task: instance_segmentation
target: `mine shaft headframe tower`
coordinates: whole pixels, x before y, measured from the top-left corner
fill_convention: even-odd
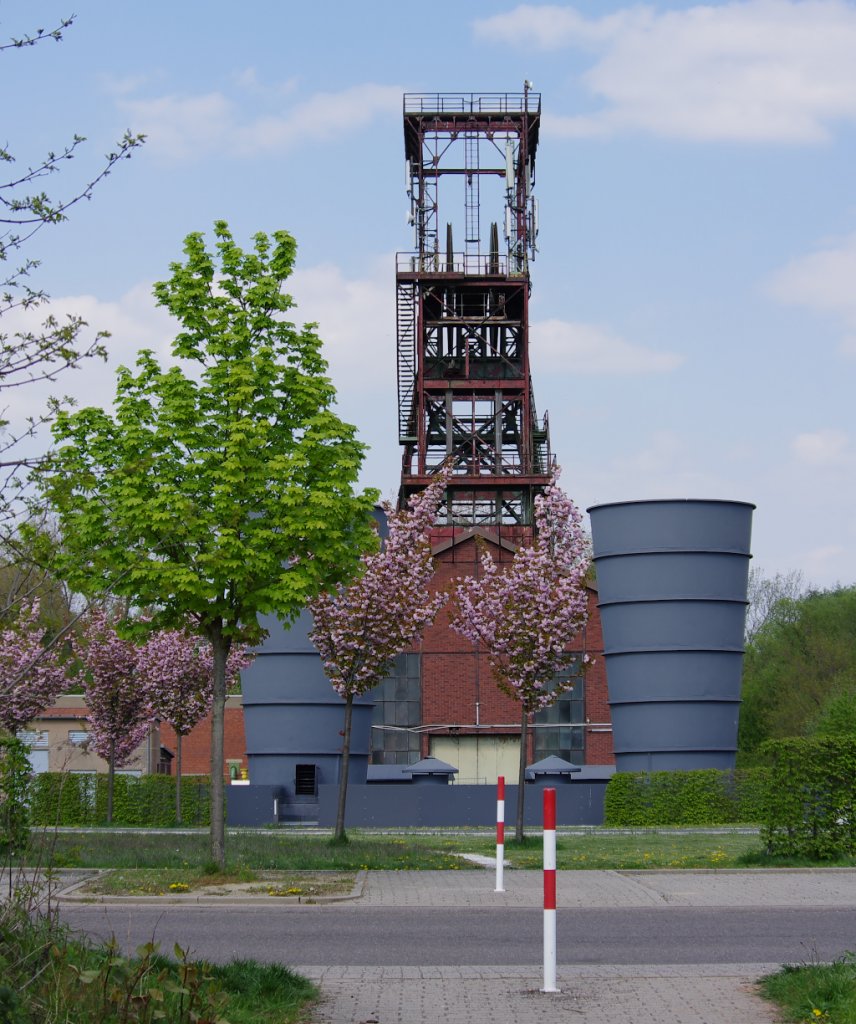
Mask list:
[[[397,329],[399,436],[403,451],[400,503],[425,486],[445,461],[451,459],[454,472],[440,522],[472,526],[531,526],[533,497],[548,484],[551,465],[548,420],[536,417],[530,374],[528,339],[529,267],[537,249],[538,210],[533,191],[540,122],[540,98],[526,82],[523,93],[463,93],[405,94],[403,114],[409,222],[415,231],[415,251],[397,255]],[[482,223],[482,206],[489,210],[490,224]]]

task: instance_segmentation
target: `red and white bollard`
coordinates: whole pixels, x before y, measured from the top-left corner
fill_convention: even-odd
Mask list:
[[[544,982],[540,992],[549,993],[556,993],[560,991],[556,985],[556,791],[552,788],[546,788],[543,793],[543,854],[544,900],[543,940],[544,952]]]
[[[504,829],[505,807],[505,781],[504,776],[499,776],[497,782],[497,807],[496,830],[496,879],[495,892],[504,892]]]

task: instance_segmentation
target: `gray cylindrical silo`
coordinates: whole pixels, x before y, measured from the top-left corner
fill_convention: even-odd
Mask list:
[[[288,802],[314,802],[296,790],[297,765],[314,766],[315,785],[338,782],[344,718],[344,701],[333,689],[324,672],[320,656],[309,637],[312,621],[308,611],[304,611],[291,627],[284,627],[271,616],[263,621],[270,634],[257,651],[254,662],[242,675],[243,706],[250,782],[283,786]],[[349,775],[349,782],[365,784],[373,701],[364,697],[354,700]]]
[[[318,785],[338,783],[342,754],[345,701],[334,691],[324,671],[319,652],[311,640],[312,614],[305,608],[292,625],[286,627],[273,616],[264,616],[262,623],[269,635],[256,650],[253,664],[241,674],[247,759],[251,784],[275,785],[284,790],[284,817],[318,818]],[[354,699],[348,775],[349,784],[366,784],[373,702],[368,695]],[[372,514],[382,541],[388,536],[387,516],[381,506],[376,506]]]
[[[616,765],[622,771],[734,767],[736,750],[753,504],[718,500],[671,499],[612,503],[589,507],[596,567]]]

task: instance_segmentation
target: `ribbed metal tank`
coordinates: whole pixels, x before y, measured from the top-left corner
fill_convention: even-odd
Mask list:
[[[345,705],[326,677],[319,654],[309,636],[312,626],[311,613],[305,609],[290,627],[285,627],[273,616],[263,617],[262,623],[269,635],[256,651],[254,663],[242,673],[244,721],[250,784],[276,785],[285,788],[282,817],[312,820],[318,816],[318,798],[314,793],[296,793],[298,773],[305,786],[307,768],[314,765],[314,786],[339,783]],[[370,749],[371,720],[374,703],[368,695],[354,700],[348,776],[351,783],[365,785]],[[381,506],[375,506],[373,515],[382,541],[388,534],[386,516]]]
[[[309,638],[311,615],[304,611],[289,630],[272,618],[263,621],[270,634],[257,651],[254,662],[242,675],[244,718],[250,783],[285,786],[288,803],[294,802],[296,766],[315,764],[317,784],[338,782],[344,718],[344,701],[333,689],[324,672],[320,656]],[[368,698],[357,698],[354,703],[348,781],[365,784],[366,780],[373,702]]]
[[[603,635],[616,764],[619,771],[648,771],[678,769],[733,768],[736,753],[753,504],[726,500],[665,499],[602,504],[589,507]]]

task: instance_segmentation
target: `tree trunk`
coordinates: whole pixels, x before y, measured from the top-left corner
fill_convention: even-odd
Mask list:
[[[110,749],[108,761],[107,798],[106,818],[108,826],[112,824],[113,814],[114,781],[115,771],[115,739],[111,739],[110,744]]]
[[[176,808],[175,813],[176,825],[182,825],[181,794],[182,772],[182,734],[176,731]]]
[[[336,825],[334,835],[335,839],[345,839],[345,814],[347,794],[353,701],[353,693],[347,693],[345,700],[345,707],[342,754],[340,765],[340,775]]]
[[[524,838],[524,828],[525,772],[527,756],[528,722],[528,708],[523,704],[521,718],[520,749],[515,833],[516,842],[522,842]]]
[[[226,689],[226,662],[231,644],[230,638],[223,637],[221,621],[217,621],[209,628],[209,638],[212,644],[214,670],[213,675],[210,788],[210,849],[211,861],[221,871],[225,870],[225,796],[224,773],[224,720]]]

